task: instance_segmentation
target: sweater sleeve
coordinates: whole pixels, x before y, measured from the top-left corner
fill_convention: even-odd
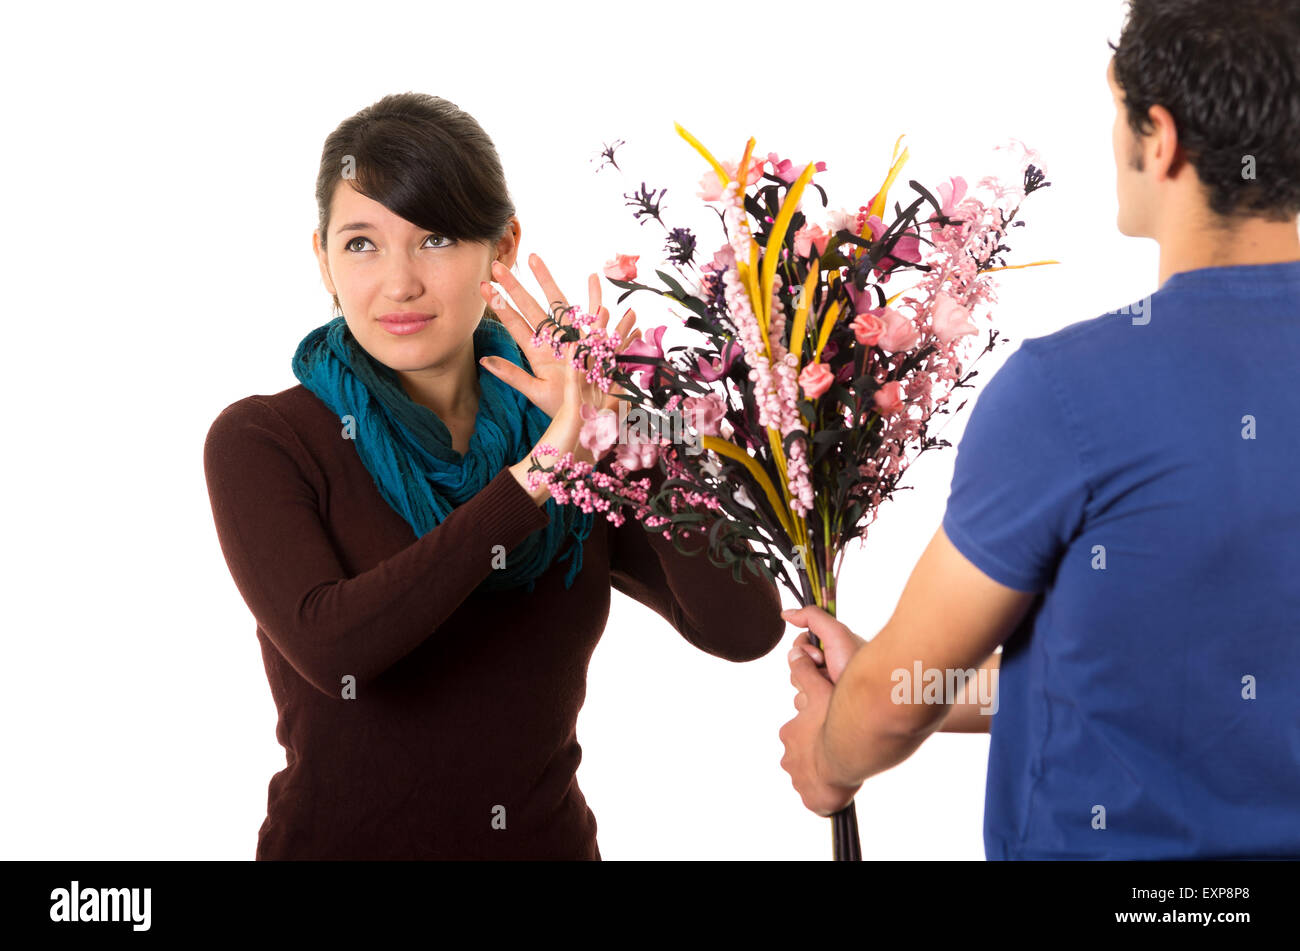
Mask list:
[[[691,554],[678,553],[673,541],[663,537],[662,530],[647,531],[642,524],[629,517],[621,526],[610,525],[611,539],[610,558],[611,586],[647,606],[669,622],[689,643],[711,654],[730,661],[749,661],[766,655],[780,641],[785,629],[779,592],[775,584],[764,577],[744,571],[742,583],[735,580],[730,568],[715,566],[708,557],[706,540],[697,537],[681,543]],[[656,468],[647,473],[632,473],[632,478],[650,477],[652,497],[667,477]],[[599,468],[607,468],[608,462],[603,461]]]
[[[320,514],[318,495],[319,469],[287,422],[267,404],[250,398],[228,406],[209,428],[204,447],[205,474],[219,542],[235,583],[261,630],[300,675],[322,692],[337,699],[345,674],[363,683],[377,677],[430,637],[491,571],[495,545],[509,551],[551,520],[504,466],[480,492],[456,508],[430,532],[368,570],[349,578],[340,562]]]

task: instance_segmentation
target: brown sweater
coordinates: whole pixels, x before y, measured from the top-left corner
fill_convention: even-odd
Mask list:
[[[575,735],[588,663],[607,621],[611,586],[649,606],[699,649],[734,662],[768,654],[784,634],[776,586],[748,575],[742,585],[702,553],[681,556],[669,541],[630,520],[619,528],[598,515],[572,589],[564,589],[565,562],[558,558],[537,581],[535,591],[474,592],[492,568],[494,545],[508,552],[550,519],[504,466],[486,487],[421,539],[381,495],[334,414],[301,384],[271,396],[250,396],[223,409],[207,433],[203,459],[217,535],[235,583],[254,618],[288,764],[270,779],[267,816],[258,835],[256,859],[597,859],[596,822],[575,780],[582,751]]]

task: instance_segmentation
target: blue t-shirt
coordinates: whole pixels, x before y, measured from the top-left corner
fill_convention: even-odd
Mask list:
[[[1039,593],[1024,621],[1003,646],[997,710],[991,725],[984,831],[988,859],[1138,859],[1300,856],[1300,262],[1203,268],[1173,275],[1151,298],[1022,343],[977,397],[958,448],[943,528],[955,546],[989,577],[1016,590]]]

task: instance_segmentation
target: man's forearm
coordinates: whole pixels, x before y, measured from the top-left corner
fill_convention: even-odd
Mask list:
[[[942,722],[938,731],[948,733],[988,733],[991,728],[992,715],[996,710],[997,677],[1000,670],[1001,652],[994,652],[979,669],[977,676],[969,681],[957,702],[953,703],[948,714]]]
[[[947,714],[947,707],[940,704],[928,705],[917,719],[900,716],[891,699],[892,671],[882,670],[879,652],[871,650],[875,641],[868,641],[854,656],[846,667],[832,693],[827,718],[822,731],[822,765],[828,781],[836,785],[855,785],[904,761],[936,730]]]

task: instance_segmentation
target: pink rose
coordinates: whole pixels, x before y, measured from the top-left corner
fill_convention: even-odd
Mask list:
[[[612,409],[603,409],[598,412],[591,406],[584,403],[581,408],[581,415],[585,421],[580,429],[579,441],[581,445],[589,450],[594,458],[599,459],[618,441],[618,417]]]
[[[884,322],[878,314],[882,311],[876,310],[857,314],[851,324],[855,338],[860,345],[867,346],[873,346],[877,344],[886,326]]]
[[[969,309],[956,303],[954,299],[945,292],[940,292],[936,297],[932,312],[932,316],[934,331],[943,346],[947,346],[959,337],[969,334],[976,334],[979,330],[969,321],[970,314]]]
[[[877,341],[877,345],[888,354],[911,349],[919,342],[920,335],[912,321],[894,309],[886,307],[883,316],[884,328]]]
[[[874,401],[879,413],[883,418],[894,414],[903,408],[903,385],[901,381],[891,381],[878,389],[874,395]]]
[[[649,468],[657,463],[659,447],[656,442],[641,439],[641,434],[635,429],[629,429],[627,441],[616,446],[615,451],[615,460],[630,470],[637,470]]]
[[[618,254],[604,265],[604,275],[611,280],[628,281],[636,280],[637,272],[636,263],[640,255]]]
[[[816,399],[825,393],[833,381],[833,373],[826,364],[818,362],[807,365],[799,376],[798,381],[806,396],[811,399]]]
[[[816,246],[818,258],[824,254],[830,235],[817,225],[800,227],[796,232],[794,238],[794,247],[796,254],[802,257],[808,257],[811,253],[811,247]]]
[[[687,414],[686,419],[700,435],[720,436],[720,423],[726,412],[726,406],[721,396],[716,393],[700,397],[690,397],[685,399],[682,404]]]

